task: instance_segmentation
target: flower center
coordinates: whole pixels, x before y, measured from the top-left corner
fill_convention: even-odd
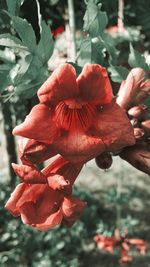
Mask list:
[[[95,116],[94,117],[95,111],[95,106],[94,106],[91,104],[79,101],[81,100],[79,99],[68,99],[64,101],[62,101],[56,106],[55,111],[54,119],[58,127],[60,127],[66,130],[86,130],[90,127],[93,120]]]

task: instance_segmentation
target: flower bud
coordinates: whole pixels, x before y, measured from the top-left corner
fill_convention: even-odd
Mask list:
[[[145,133],[150,134],[150,119],[146,120],[141,123],[143,130],[144,128]]]
[[[120,154],[120,157],[125,160],[137,169],[142,171],[143,172],[149,175],[150,175],[150,150],[148,146],[147,148],[144,144],[141,144],[137,145],[133,145],[135,146],[125,148]]]
[[[143,105],[137,105],[139,106],[135,106],[131,108],[128,110],[128,114],[133,117],[137,118],[141,117],[141,116],[146,114],[147,110],[147,107]]]
[[[105,169],[105,170],[110,168],[112,164],[112,158],[110,154],[106,152],[103,153],[95,158],[96,163],[99,168],[104,169]]]
[[[145,73],[143,69],[141,68],[135,68],[131,70],[127,77],[126,81],[123,81],[119,90],[117,99],[116,101],[122,108],[127,109],[130,107],[140,89],[140,83],[143,81]]]
[[[134,128],[134,135],[136,139],[142,139],[142,138],[144,135],[144,130],[140,128]]]

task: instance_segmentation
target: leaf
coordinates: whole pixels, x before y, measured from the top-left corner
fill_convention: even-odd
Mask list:
[[[92,52],[91,48],[92,49],[91,43],[91,39],[92,38],[88,37],[84,39],[83,39],[81,43],[79,55],[78,54],[79,60],[79,65],[84,66],[84,64],[89,63],[91,63],[91,50]]]
[[[104,43],[102,39],[100,38],[93,38],[92,41],[92,54],[91,52],[92,56],[91,54],[92,59],[92,63],[95,63],[100,64],[104,66],[105,65],[105,61],[104,63],[106,55],[105,53],[106,51]]]
[[[132,68],[139,67],[143,68],[145,71],[149,71],[149,68],[145,61],[145,60],[144,56],[139,53],[138,51],[133,48],[132,44],[130,44],[130,52],[128,62],[129,64]]]
[[[24,99],[30,99],[36,94],[37,90],[42,84],[42,82],[37,82],[39,83],[30,82],[32,83],[26,84],[22,83],[15,87],[15,93],[19,96]]]
[[[124,68],[126,67],[120,66],[113,66],[111,63],[110,66],[108,69],[110,72],[111,73],[111,77],[112,81],[120,83],[124,80],[125,80],[129,72],[128,69]]]
[[[77,64],[73,62],[66,62],[70,64],[75,68],[77,77],[79,76],[79,75],[82,71],[82,67]]]
[[[0,46],[3,46],[11,48],[17,48],[23,50],[21,49],[26,50],[28,49],[26,47],[22,45],[21,41],[16,37],[15,37],[10,34],[1,34],[0,37]]]
[[[11,16],[12,22],[13,22],[13,26],[15,30],[18,34],[22,41],[23,45],[27,47],[28,48],[30,52],[35,53],[36,49],[36,37],[33,29],[31,25],[31,24],[28,23],[26,19],[23,19],[19,17],[13,16]]]
[[[19,14],[19,10],[21,5],[23,4],[24,0],[6,0],[7,4],[8,12],[13,15],[14,15],[14,16]]]
[[[106,12],[100,11],[101,5],[97,5],[91,0],[89,0],[87,6],[86,12],[84,18],[84,24],[83,28],[85,32],[86,30],[91,36],[92,37],[96,37],[103,34],[103,32],[108,22],[108,18]]]
[[[51,56],[53,52],[54,47],[54,43],[52,37],[49,26],[43,21],[41,23],[41,29],[42,29],[40,42],[38,43],[37,50],[37,54],[40,60],[44,63],[46,63],[49,59]]]

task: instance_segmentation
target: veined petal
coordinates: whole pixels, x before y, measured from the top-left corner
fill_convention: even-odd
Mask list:
[[[111,104],[105,105],[104,104],[103,109],[99,110],[96,117],[95,126],[98,132],[97,133],[102,140],[106,147],[105,151],[109,151],[111,152],[116,151],[123,148],[124,147],[132,145],[135,143],[135,139],[134,135],[133,128],[124,110],[117,105],[117,104],[112,102]]]
[[[31,165],[31,163],[33,163],[37,164],[42,162],[56,155],[57,154],[56,150],[52,147],[54,146],[50,144],[45,144],[37,141],[33,139],[27,139],[27,142],[22,145],[19,144],[19,157],[21,160],[23,164],[27,165]],[[25,139],[27,138],[22,138]]]
[[[86,64],[83,69],[77,80],[77,81],[79,88],[81,97],[84,101],[91,102],[97,105],[98,104],[106,104],[111,102],[112,98],[112,90],[108,75],[106,69],[101,66],[97,64]]]
[[[8,211],[12,213],[13,216],[19,216],[20,214],[19,210],[18,212],[17,204],[24,191],[26,188],[26,184],[22,183],[18,185],[17,186],[11,195],[5,206],[5,207]]]
[[[48,104],[49,106],[53,106],[57,104],[59,101],[76,96],[78,93],[78,89],[76,81],[76,72],[73,66],[69,64],[61,64],[52,74],[47,80],[41,87],[38,91],[38,96],[41,103]]]
[[[54,141],[52,140],[58,136],[58,134],[59,130],[56,127],[52,119],[52,116],[51,111],[46,105],[42,104],[35,105],[23,123],[19,125],[14,128],[13,133],[14,135],[18,135],[46,143],[50,144]]]
[[[70,131],[59,138],[54,144],[59,153],[60,154],[67,159],[72,162],[77,164],[78,163],[82,164],[95,157],[105,151],[105,146],[103,142],[99,136],[93,136],[89,131],[89,135],[83,132],[79,131],[75,132],[76,131]]]
[[[63,202],[62,205],[62,210],[64,218],[64,223],[69,227],[70,227],[74,224],[77,219],[79,219],[83,212],[87,204],[87,203],[76,198],[72,197],[67,198],[65,197]]]
[[[12,162],[12,166],[16,174],[20,177],[22,181],[30,184],[43,184],[47,183],[47,180],[45,176],[33,165],[21,165],[13,163]]]

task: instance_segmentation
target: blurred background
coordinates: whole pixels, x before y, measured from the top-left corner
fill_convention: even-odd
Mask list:
[[[134,168],[117,156],[113,156],[113,163],[110,169],[105,171],[98,168],[94,160],[90,161],[85,165],[76,182],[73,194],[88,202],[88,205],[82,217],[71,229],[61,226],[46,233],[39,232],[23,224],[19,218],[14,218],[5,210],[4,206],[15,186],[19,181],[10,167],[11,162],[17,162],[17,142],[11,133],[15,125],[21,122],[37,102],[36,91],[49,75],[60,63],[68,61],[73,63],[78,73],[86,62],[98,63],[108,67],[113,88],[115,94],[120,86],[120,82],[127,76],[128,69],[135,66],[140,66],[149,72],[150,30],[150,0],[127,0],[121,1],[113,0],[91,1],[91,6],[87,5],[88,1],[44,0],[7,1],[3,0],[0,3],[0,113],[0,203],[0,267],[38,267],[115,267],[120,266],[118,262],[120,253],[118,248],[111,254],[98,249],[93,237],[97,234],[112,236],[117,227],[122,231],[126,229],[130,237],[144,239],[148,244],[150,240],[150,191],[149,187],[150,183],[149,176]],[[149,249],[143,257],[137,250],[133,249],[130,253],[135,259],[128,266],[141,267],[150,267],[150,254]],[[99,34],[100,40],[96,46],[93,38],[97,38],[97,30],[104,31],[107,35]],[[118,33],[118,11],[122,15],[123,26],[121,23]],[[95,32],[90,30],[90,26],[94,19]],[[116,66],[122,66],[121,74]],[[41,16],[46,23],[40,24]],[[133,56],[137,51],[135,63]],[[87,15],[91,14],[91,22]],[[25,18],[26,23],[19,19]],[[28,34],[24,33],[28,28]],[[45,44],[43,49],[41,44]]]

